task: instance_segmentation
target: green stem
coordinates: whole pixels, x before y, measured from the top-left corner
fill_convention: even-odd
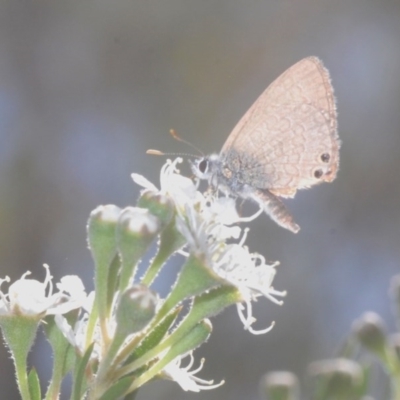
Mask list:
[[[165,261],[165,258],[163,254],[158,253],[151,264],[151,265],[146,271],[144,276],[141,280],[142,283],[147,286],[150,286],[160,271]]]
[[[394,400],[400,400],[400,363],[396,355],[392,353],[392,362],[389,363],[389,367],[391,376],[392,398]]]
[[[20,393],[23,400],[31,400],[31,397],[29,389],[28,378],[26,371],[26,359],[23,355],[21,358],[18,354],[14,354],[14,362],[16,371],[17,381]]]
[[[391,382],[392,400],[400,400],[400,361],[395,353],[392,348],[386,345],[385,351],[382,357],[383,363],[389,373]]]

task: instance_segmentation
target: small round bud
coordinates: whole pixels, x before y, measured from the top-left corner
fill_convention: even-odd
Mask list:
[[[277,371],[266,374],[261,381],[261,390],[263,395],[270,400],[294,400],[299,399],[299,386],[297,377],[293,373],[286,371]]]
[[[127,233],[133,235],[138,235],[144,237],[149,237],[153,238],[159,231],[160,227],[160,222],[158,218],[146,209],[137,207],[126,207],[122,212],[119,220],[120,230],[126,230]]]
[[[91,212],[87,226],[87,235],[88,245],[95,263],[95,275],[96,301],[99,312],[100,318],[105,318],[107,311],[107,302],[109,289],[108,284],[109,275],[113,262],[116,258],[117,253],[116,230],[121,211],[116,205],[99,206]]]
[[[354,322],[352,329],[354,333],[359,341],[365,348],[379,356],[383,356],[385,353],[387,342],[384,323],[378,314],[371,312],[367,312],[360,318]]]
[[[145,328],[154,316],[158,298],[155,292],[151,291],[147,286],[138,284],[131,287],[124,292],[120,298],[116,313],[117,329],[120,334],[129,335],[140,331]]]
[[[338,359],[324,360],[312,363],[309,368],[309,374],[315,378],[317,389],[323,391],[318,398],[346,398],[357,395],[363,382],[363,372],[361,366],[352,360],[341,358]]]
[[[142,208],[149,209],[150,213],[158,217],[164,227],[172,220],[174,213],[175,209],[174,204],[171,198],[159,192],[145,191],[141,196],[138,201],[137,205]]]
[[[116,252],[115,231],[119,217],[120,217],[121,209],[114,205],[105,205],[98,207],[90,213],[90,215],[87,226],[88,238],[88,244],[96,261],[102,261],[106,263],[110,263]]]
[[[143,257],[159,233],[161,228],[161,224],[159,218],[150,213],[147,209],[135,207],[127,207],[122,211],[117,228],[117,244],[122,263],[122,267],[120,275],[120,290],[123,291],[129,287],[136,271],[139,260]]]
[[[120,208],[114,205],[110,204],[108,205],[103,205],[99,206],[90,213],[90,218],[92,218],[98,221],[101,221],[105,223],[116,223],[118,220],[121,210]]]

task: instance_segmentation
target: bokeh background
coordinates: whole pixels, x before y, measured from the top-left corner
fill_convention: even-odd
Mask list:
[[[0,0],[0,275],[18,279],[28,268],[36,279],[44,279],[43,262],[49,263],[56,281],[65,274],[80,274],[88,290],[92,289],[93,269],[85,238],[85,223],[90,211],[100,204],[112,203],[122,206],[134,204],[139,192],[129,177],[131,172],[143,173],[156,184],[163,158],[145,155],[149,147],[171,152],[189,150],[169,137],[168,130],[174,127],[180,135],[206,152],[218,151],[236,122],[270,82],[299,59],[314,54],[322,59],[330,72],[338,103],[340,137],[342,141],[340,172],[336,181],[297,194],[296,199],[287,202],[302,230],[297,236],[284,230],[265,217],[253,222],[248,242],[252,250],[262,252],[268,259],[281,261],[275,284],[276,288],[289,290],[283,308],[263,300],[255,310],[262,328],[275,319],[276,327],[268,335],[254,336],[244,331],[233,307],[213,320],[214,331],[209,342],[196,352],[207,360],[201,377],[227,380],[222,388],[200,394],[185,393],[173,382],[152,383],[139,394],[138,399],[258,399],[258,380],[267,371],[289,369],[304,379],[307,362],[332,356],[349,331],[353,320],[366,310],[378,311],[393,330],[388,288],[390,277],[400,270],[400,2],[396,0],[225,0],[190,1],[184,0],[44,1]],[[6,351],[2,347],[0,363],[1,398],[19,399],[13,379],[13,368]],[[40,339],[31,357],[45,383],[49,379],[51,364],[47,343]]]

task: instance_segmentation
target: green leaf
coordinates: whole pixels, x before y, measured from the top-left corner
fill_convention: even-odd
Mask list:
[[[86,376],[85,371],[89,361],[92,352],[94,347],[94,342],[88,348],[79,363],[75,370],[71,400],[82,400],[82,395],[86,387],[83,384],[84,377]]]
[[[212,331],[212,327],[209,321],[202,321],[199,323],[189,332],[178,341],[173,344],[171,348],[166,357],[162,359],[161,363],[164,367],[178,356],[185,354],[197,348],[208,339]]]
[[[224,285],[195,298],[193,305],[188,313],[180,324],[165,341],[163,345],[170,345],[170,343],[174,343],[179,340],[190,332],[196,324],[205,319],[216,315],[229,306],[236,303],[241,300],[240,293],[236,287],[227,285]]]
[[[194,328],[205,321],[201,321],[209,316],[215,315],[226,307],[241,300],[240,292],[235,287],[226,285],[213,290],[203,295],[196,299],[189,313],[176,329],[168,336],[157,345],[153,346],[150,339],[145,352],[142,348],[137,354],[137,358],[130,358],[130,363],[126,363],[120,370],[121,376],[135,371],[135,375],[140,375],[138,379],[139,387],[134,384],[134,388],[139,388],[142,376],[147,376],[148,372],[143,372],[147,367],[143,370],[143,366],[148,366],[148,363],[157,359],[161,353],[168,349],[176,346],[191,334]]]
[[[119,275],[121,268],[121,261],[118,254],[116,254],[112,262],[111,262],[108,274],[108,278],[107,309],[107,314],[110,314],[110,312],[113,302],[115,294],[116,289],[118,284]]]
[[[132,382],[132,377],[128,376],[121,379],[117,382],[100,397],[99,400],[115,400],[120,398],[124,395],[131,384]]]
[[[184,300],[204,293],[225,283],[207,264],[205,260],[197,256],[192,254],[187,260],[180,273],[176,281],[172,290],[159,311],[156,317],[156,321],[161,320],[168,312],[179,304]]]
[[[127,363],[129,363],[140,357],[160,343],[164,337],[175,321],[181,310],[181,307],[178,307],[169,314],[156,326],[150,330],[147,336],[143,339],[139,345],[127,360]]]
[[[39,378],[37,372],[35,368],[32,368],[28,376],[28,380],[29,390],[31,398],[31,400],[41,400],[41,391]]]
[[[159,361],[154,363],[151,367],[135,380],[131,388],[133,390],[137,389],[160,373],[167,365],[177,357],[192,351],[203,343],[209,338],[212,328],[209,321],[203,321],[198,324],[189,332],[179,340],[171,343],[171,347],[167,354],[164,355]]]

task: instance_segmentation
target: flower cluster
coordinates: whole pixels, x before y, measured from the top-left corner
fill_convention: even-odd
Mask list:
[[[255,334],[268,333],[273,324],[261,330],[254,330],[253,325],[256,320],[252,312],[252,303],[262,297],[280,305],[283,293],[272,288],[277,263],[270,264],[259,254],[251,253],[245,244],[248,229],[241,230],[238,223],[250,220],[237,216],[234,199],[209,192],[201,193],[194,181],[179,174],[177,166],[181,159],[165,163],[161,171],[159,190],[142,175],[132,174],[133,180],[143,188],[136,207],[119,208],[113,205],[100,206],[91,213],[88,223],[88,241],[95,265],[95,291],[87,295],[79,278],[75,276],[63,277],[54,291],[48,266],[44,283],[26,279],[27,274],[9,287],[8,294],[0,293],[0,324],[5,339],[14,357],[20,390],[23,398],[32,399],[34,380],[26,378],[26,355],[32,345],[38,325],[45,319],[45,329],[54,350],[54,374],[46,396],[50,398],[58,396],[63,376],[72,372],[74,398],[102,399],[117,398],[132,392],[154,378],[172,379],[185,390],[196,391],[215,388],[220,385],[196,377],[202,366],[190,371],[194,364],[193,351],[209,338],[211,330],[210,317],[214,316],[230,305],[236,305],[245,329]],[[150,288],[166,262],[175,253],[181,253],[185,260],[168,295],[163,300]],[[141,277],[136,276],[138,264],[156,240],[159,245],[156,254]],[[17,333],[24,328],[25,349],[16,345]],[[182,368],[182,360],[188,356],[190,361]],[[38,383],[34,389],[40,391]]]

